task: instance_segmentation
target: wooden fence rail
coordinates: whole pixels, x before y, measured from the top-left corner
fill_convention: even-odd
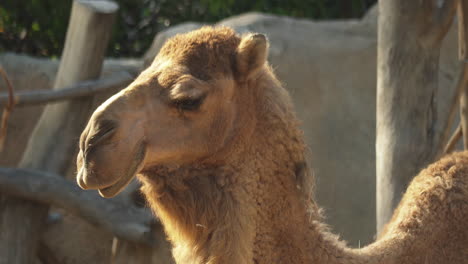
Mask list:
[[[151,247],[155,241],[154,234],[151,230],[151,226],[155,223],[155,219],[148,210],[126,206],[118,202],[100,197],[96,192],[82,191],[75,183],[71,182],[60,176],[52,173],[22,169],[0,168],[0,193],[16,197],[30,200],[64,209],[68,212],[84,219],[90,223],[103,228],[117,237],[130,241],[145,244]]]
[[[110,76],[95,80],[84,81],[70,86],[55,90],[46,90],[28,91],[14,92],[14,103],[15,107],[27,106],[31,105],[44,104],[65,100],[75,99],[81,97],[91,96],[101,92],[117,91],[125,87],[133,81],[134,77],[126,71],[122,71],[111,74]],[[5,93],[0,93],[0,106],[9,102],[9,94]]]

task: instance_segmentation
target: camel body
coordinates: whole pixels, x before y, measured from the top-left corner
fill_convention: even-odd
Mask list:
[[[97,189],[105,198],[115,195],[136,175],[143,185],[142,190],[155,214],[159,217],[172,244],[174,257],[177,263],[192,264],[244,263],[248,264],[277,263],[318,263],[322,264],[355,263],[396,264],[437,263],[468,264],[468,152],[453,154],[431,165],[414,178],[392,218],[376,242],[362,249],[350,249],[328,230],[313,199],[313,178],[309,170],[304,139],[289,96],[266,62],[268,43],[262,34],[250,34],[240,37],[230,29],[205,27],[199,30],[174,37],[165,44],[151,66],[140,75],[130,86],[111,98],[96,110],[82,135],[80,144],[78,184],[85,189]]]

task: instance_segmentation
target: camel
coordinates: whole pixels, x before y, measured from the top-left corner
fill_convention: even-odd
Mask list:
[[[116,196],[135,176],[142,182],[142,190],[151,208],[161,221],[173,246],[173,255],[177,263],[209,264],[232,263],[310,263],[331,264],[372,263],[387,264],[446,263],[457,264],[468,263],[468,152],[458,153],[446,157],[431,165],[414,178],[392,218],[376,242],[363,248],[349,248],[323,224],[320,209],[313,199],[313,179],[309,167],[307,147],[289,95],[277,79],[267,62],[268,42],[264,35],[251,33],[239,36],[231,29],[224,27],[204,27],[195,31],[178,35],[167,41],[151,65],[129,86],[113,96],[96,109],[80,138],[80,151],[77,158],[77,182],[82,189],[96,189],[104,197]]]

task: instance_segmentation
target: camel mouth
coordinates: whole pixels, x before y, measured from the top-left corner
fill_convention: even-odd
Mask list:
[[[84,177],[88,172],[82,167],[77,175],[77,182],[78,186],[82,189],[87,190],[93,189],[98,191],[101,196],[105,198],[110,198],[115,196],[118,194],[129,184],[136,174],[137,173],[130,173],[127,175],[114,181],[114,182],[106,184],[95,184],[91,186],[85,183]]]
[[[144,161],[146,153],[146,144],[143,142],[139,142],[136,153],[135,158],[130,165],[128,172],[124,176],[120,178],[114,183],[110,185],[103,188],[98,188],[98,191],[101,196],[105,198],[111,198],[115,196],[121,192],[143,168],[144,166]]]

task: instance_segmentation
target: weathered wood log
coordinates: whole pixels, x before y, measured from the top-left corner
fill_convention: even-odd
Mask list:
[[[450,106],[447,113],[445,114],[446,118],[445,123],[442,125],[443,129],[441,133],[439,145],[437,148],[438,152],[435,159],[439,159],[442,155],[452,151],[456,144],[456,141],[459,139],[458,132],[461,138],[462,133],[461,126],[459,126],[459,131],[457,129],[450,139],[449,138],[450,133],[452,130],[452,126],[456,116],[457,112],[457,108],[459,105],[460,97],[464,89],[468,82],[468,68],[465,63],[462,62],[460,65],[460,71],[457,79],[455,83],[455,91],[453,95],[448,95],[450,102]]]
[[[98,78],[101,72],[102,64],[118,5],[109,1],[94,1],[74,0],[65,45],[55,83],[53,89],[59,89],[86,80]],[[29,141],[19,167],[53,172],[62,175],[69,166],[75,152],[79,135],[90,113],[93,98],[82,98],[62,103],[47,105]],[[33,258],[35,254],[42,227],[48,211],[48,206],[25,200],[7,197],[2,199],[0,206],[2,214],[0,221],[0,264],[26,264],[33,263]]]
[[[459,47],[459,56],[460,60],[464,62],[464,71],[468,72],[468,68],[466,64],[468,59],[468,1],[458,1],[458,7],[457,11],[458,19]],[[468,149],[468,79],[463,84],[462,90],[460,98],[460,121],[462,130],[464,149]]]
[[[387,0],[379,2],[378,45],[378,73],[377,96],[376,166],[377,230],[381,229],[388,221],[412,177],[435,157],[437,153],[441,134],[439,122],[444,125],[444,120],[437,120],[436,98],[438,86],[439,60],[441,43],[453,20],[456,9],[456,0],[437,1],[429,0],[416,1],[398,0]]]
[[[74,85],[71,85],[62,89],[52,90],[46,90],[28,91],[16,92],[14,96],[14,105],[17,107],[42,104],[46,104],[54,102],[79,98],[94,95],[98,93],[115,91],[116,92],[125,87],[133,81],[134,77],[129,73],[125,71],[120,71],[102,79],[94,80],[84,81]],[[0,96],[0,105],[7,103],[10,95],[2,93]]]
[[[6,73],[0,65],[0,76],[6,84],[8,92],[9,93],[5,95],[6,99],[4,103],[0,105],[4,105],[4,107],[2,115],[0,118],[0,153],[1,151],[2,153],[7,133],[7,125],[10,114],[14,107],[14,96],[13,87]]]
[[[88,222],[106,230],[119,238],[143,244],[150,246],[154,245],[155,235],[151,230],[151,225],[158,225],[151,213],[148,209],[141,209],[124,205],[111,199],[105,199],[101,197],[95,192],[81,190],[76,184],[52,173],[42,172],[23,169],[18,169],[0,168],[0,193],[33,201],[65,209],[68,212],[84,219]]]
[[[46,244],[41,242],[38,246],[38,250],[37,254],[39,259],[42,264],[60,264],[60,263],[55,256],[53,250],[50,249]]]
[[[164,232],[161,225],[154,228],[154,232],[158,234],[156,237],[159,240],[155,243],[155,247],[151,248],[145,245],[140,245],[116,238],[114,238],[112,248],[112,255],[111,264],[139,264],[143,263],[164,264],[171,264],[175,263],[171,252],[171,248],[169,244],[165,239]]]
[[[459,124],[456,129],[452,136],[449,140],[444,150],[444,154],[448,154],[452,152],[455,148],[458,141],[462,136],[462,131],[461,124]]]

